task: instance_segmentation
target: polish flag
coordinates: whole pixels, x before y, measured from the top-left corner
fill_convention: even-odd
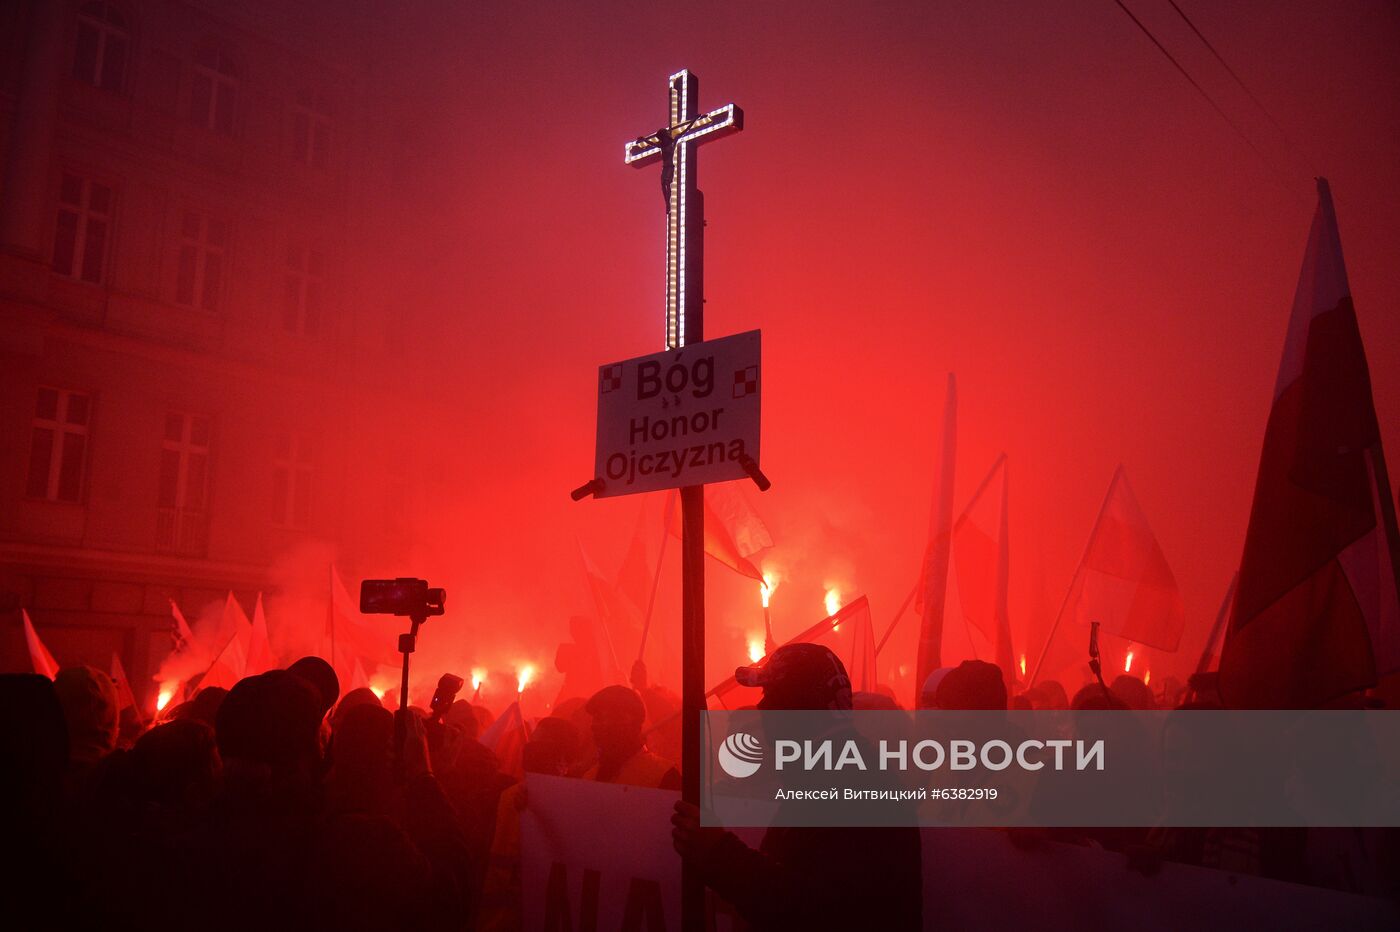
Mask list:
[[[846,669],[854,691],[874,691],[877,684],[876,647],[873,630],[873,621],[867,597],[862,595],[783,643],[819,643],[831,649],[841,660]],[[725,708],[733,708],[756,701],[753,690],[743,686],[731,675],[706,693],[707,698],[714,698]]]
[[[395,649],[397,633],[403,629],[387,623],[373,628],[358,611],[358,603],[347,590],[333,564],[328,567],[329,587],[326,618],[320,654],[335,669],[344,692],[344,685],[355,680],[354,663],[358,658],[362,665],[373,664],[394,665],[399,659]]]
[[[523,748],[530,737],[520,710],[519,701],[511,703],[480,737],[480,742],[494,753],[498,761],[500,773],[523,780]]]
[[[1125,643],[1104,645],[1104,670],[1109,670],[1137,644],[1168,652],[1177,651],[1184,626],[1184,608],[1177,582],[1120,465],[1116,470],[1081,561],[1031,679],[1066,677],[1064,684],[1071,693],[1088,674],[1088,644],[1092,621],[1101,623],[1101,633],[1120,637]]]
[[[266,617],[263,605],[262,595],[260,591],[257,596],[244,669],[244,676],[259,674],[275,668],[278,664],[271,648]]]
[[[705,553],[735,572],[762,582],[763,574],[749,558],[761,550],[773,545],[772,538],[762,520],[737,490],[718,485],[706,486],[704,516],[704,549]],[[682,527],[680,495],[673,493],[670,497],[669,529],[676,538],[682,538]]]
[[[243,645],[239,641],[239,637],[230,638],[205,672],[199,684],[199,688],[218,687],[231,690],[243,676],[246,659]]]
[[[226,645],[220,656],[220,660],[229,664],[236,680],[248,675],[247,660],[252,646],[253,636],[253,626],[246,613],[230,590],[229,590],[220,620],[216,642]]]
[[[59,671],[59,666],[52,655],[41,641],[27,612],[21,608],[22,618],[26,641],[30,655],[33,672],[54,679]]]
[[[138,718],[143,718],[132,692],[126,672],[118,654],[113,652],[110,673],[114,682],[118,698],[117,709],[118,715],[128,707],[134,709]]]
[[[1318,178],[1319,198],[1299,279],[1263,445],[1234,604],[1220,662],[1218,687],[1228,706],[1246,708],[1309,708],[1376,684],[1379,678],[1400,669],[1400,605],[1397,601],[1397,578],[1400,574],[1400,542],[1363,345],[1347,279],[1335,213],[1328,183]]]
[[[195,646],[195,639],[192,631],[181,611],[174,600],[170,598],[169,603],[171,608],[173,623],[171,632],[172,640],[172,653],[177,654],[185,652]]]
[[[646,528],[644,508],[639,514],[636,527],[617,577],[617,591],[635,607],[637,616],[642,618],[649,607],[654,586],[653,572],[648,557],[646,543],[643,535]]]
[[[1008,684],[1017,679],[1011,637],[1008,602],[1009,572],[1008,476],[1004,452],[997,460],[954,525],[952,533],[952,558],[961,610],[964,617],[993,648],[995,660]]]

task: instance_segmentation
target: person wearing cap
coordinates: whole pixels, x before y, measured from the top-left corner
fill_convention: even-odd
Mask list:
[[[646,713],[643,701],[633,689],[618,684],[601,689],[588,700],[585,710],[591,718],[591,728],[597,752],[597,763],[586,772],[584,778],[601,782],[674,790],[681,788],[679,773],[671,762],[653,753],[646,746],[641,732]]]
[[[920,836],[916,828],[770,827],[756,850],[723,828],[701,827],[698,807],[680,800],[673,813],[673,843],[680,856],[755,929],[832,928],[896,930],[922,929],[922,869]],[[734,675],[739,683],[764,689],[758,710],[852,710],[851,682],[840,659],[823,645],[800,643],[781,646],[761,665],[739,667]]]

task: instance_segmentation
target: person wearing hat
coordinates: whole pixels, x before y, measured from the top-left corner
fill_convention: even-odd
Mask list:
[[[646,713],[642,699],[633,689],[619,684],[602,688],[587,701],[585,710],[591,718],[591,728],[597,752],[597,763],[585,773],[585,779],[609,783],[674,790],[681,786],[679,773],[673,764],[648,749],[641,733]]]
[[[689,865],[755,929],[828,928],[910,930],[922,929],[922,876],[920,835],[916,828],[770,827],[756,851],[724,829],[701,826],[698,807],[679,800],[672,816],[674,848]],[[852,709],[851,683],[841,660],[829,649],[819,644],[800,643],[781,646],[760,665],[739,667],[734,674],[740,684],[764,689],[758,710],[817,710],[848,711]]]

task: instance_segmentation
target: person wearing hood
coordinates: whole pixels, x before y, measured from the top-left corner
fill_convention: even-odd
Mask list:
[[[755,929],[830,928],[913,930],[922,928],[922,864],[919,830],[912,828],[770,827],[756,850],[722,828],[701,827],[698,807],[680,800],[673,813],[673,843],[680,856],[699,873],[707,885]],[[760,666],[738,667],[735,677],[743,685],[764,689],[758,710],[819,710],[846,711],[852,709],[851,683],[841,660],[822,644],[800,643],[781,646]]]
[[[100,765],[116,749],[119,730],[118,698],[114,681],[105,673],[87,665],[62,668],[54,679],[54,690],[64,713],[69,743],[68,766],[64,782],[65,794],[71,802],[91,794]]]

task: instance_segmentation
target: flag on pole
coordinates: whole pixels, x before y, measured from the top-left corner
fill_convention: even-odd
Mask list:
[[[235,682],[247,675],[247,661],[252,644],[253,636],[252,624],[247,615],[230,590],[227,595],[218,630],[218,642],[227,644],[221,655],[221,660],[229,665],[235,676]]]
[[[519,705],[516,700],[480,735],[480,743],[495,753],[499,766],[499,772],[518,780],[523,779],[523,750],[529,736]]]
[[[341,697],[354,689],[363,688],[372,688],[359,657],[355,657],[352,664],[349,683],[341,685]]]
[[[376,631],[362,622],[357,603],[347,590],[334,565],[328,565],[328,587],[327,612],[320,653],[334,668],[345,692],[344,684],[355,681],[354,662],[358,657],[362,663],[392,665],[396,663],[395,641],[392,626],[385,625]]]
[[[276,668],[277,662],[271,647],[266,617],[261,592],[256,597],[254,616],[252,622],[244,675],[255,675]]]
[[[653,576],[647,556],[647,550],[643,535],[645,524],[645,506],[639,512],[636,527],[617,577],[617,590],[627,599],[640,615],[644,615],[647,610],[653,585]]]
[[[735,572],[762,582],[762,572],[748,559],[761,549],[772,545],[772,539],[762,521],[740,496],[736,490],[726,490],[722,484],[705,486],[704,552]],[[678,539],[682,539],[682,523],[680,515],[680,495],[672,495],[669,502],[671,511],[668,523],[671,534]]]
[[[1090,621],[1100,621],[1105,632],[1170,653],[1178,648],[1184,625],[1184,606],[1175,578],[1120,465],[1116,472],[1072,589],[1068,609],[1070,618],[1087,632]]]
[[[872,618],[867,597],[862,595],[783,643],[820,643],[832,649],[846,667],[854,691],[874,691],[876,684],[876,654]],[[706,696],[715,698],[727,709],[743,703],[731,703],[734,697],[748,688],[740,686],[735,677],[731,675],[707,692]]]
[[[1295,296],[1263,445],[1234,604],[1220,662],[1219,690],[1228,706],[1248,708],[1308,708],[1376,684],[1379,678],[1400,669],[1400,604],[1397,600],[1397,578],[1400,574],[1400,542],[1364,349],[1349,287],[1330,189],[1325,179],[1318,179],[1318,200]]]
[[[775,545],[770,532],[743,492],[741,482],[714,483],[706,487],[706,505],[710,516],[716,519],[734,545],[735,550],[745,559]]]
[[[1194,672],[1200,675],[1214,670],[1218,665],[1223,644],[1226,626],[1230,616],[1239,579],[1238,570],[1232,577]]]
[[[112,658],[110,674],[114,682],[118,699],[117,708],[118,717],[128,706],[136,712],[137,718],[144,718],[137,704],[130,686],[129,681],[118,653],[114,652]]]
[[[189,650],[195,645],[195,639],[191,629],[174,599],[169,599],[173,620],[171,632],[172,644],[172,654],[179,654]]]
[[[949,372],[945,397],[940,472],[930,513],[930,528],[921,567],[916,609],[922,616],[916,665],[914,692],[916,701],[924,682],[931,672],[941,666],[944,617],[950,559],[956,453],[957,395],[955,374]]]
[[[1178,648],[1184,625],[1184,607],[1176,580],[1120,465],[1116,470],[1076,572],[1030,681],[1035,682],[1041,674],[1054,678],[1073,668],[1087,674],[1087,645],[1091,622],[1101,622],[1101,632],[1130,641],[1118,651],[1125,656],[1134,643],[1173,653]],[[1124,661],[1105,650],[1104,670],[1111,670]]]
[[[215,687],[230,689],[241,679],[246,659],[246,655],[237,635],[230,638],[206,670],[199,684],[200,689]]]
[[[627,616],[615,589],[603,575],[601,570],[593,563],[584,549],[581,541],[577,541],[578,548],[584,572],[598,615],[599,624],[603,638],[603,644],[599,645],[598,670],[607,672],[605,679],[613,683],[625,682],[626,678],[620,666],[611,634],[611,624],[622,624]]]
[[[53,656],[41,641],[26,610],[21,609],[21,613],[26,641],[31,661],[31,665],[34,673],[54,679],[59,671],[59,667]]]
[[[961,611],[964,617],[993,648],[996,661],[1008,683],[1016,679],[1008,607],[1009,569],[1008,477],[1004,452],[998,458],[954,525],[952,533],[952,561]],[[992,483],[1000,479],[999,495],[992,493]]]

